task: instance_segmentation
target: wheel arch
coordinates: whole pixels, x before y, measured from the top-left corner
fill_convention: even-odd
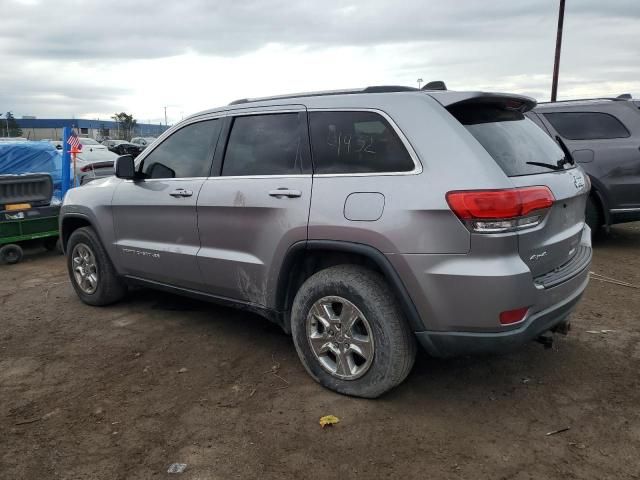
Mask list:
[[[598,179],[589,174],[589,178],[592,186],[589,194],[596,202],[602,216],[603,224],[605,226],[611,225],[611,215],[609,210],[609,206],[608,200],[606,194],[606,188],[602,182]]]
[[[352,242],[329,240],[310,240],[296,243],[290,247],[280,268],[274,300],[275,308],[287,318],[297,290],[304,281],[318,271],[339,264],[357,264],[366,266],[382,274],[397,298],[413,332],[424,330],[424,325],[414,304],[402,280],[390,262],[383,253],[371,246]],[[289,321],[283,321],[285,330],[289,330]]]
[[[61,245],[64,253],[66,254],[66,247],[71,234],[76,230],[83,227],[93,227],[93,225],[87,216],[80,214],[70,214],[63,216],[60,222],[60,231]]]

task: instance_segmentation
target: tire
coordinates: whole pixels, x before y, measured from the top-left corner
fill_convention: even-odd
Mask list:
[[[603,222],[602,214],[599,205],[593,197],[589,196],[586,207],[585,216],[585,221],[590,228],[592,232],[592,237],[598,234],[602,226]]]
[[[7,264],[15,264],[21,261],[23,257],[23,250],[19,245],[15,244],[7,244],[0,248],[0,261]]]
[[[62,252],[61,242],[60,237],[48,237],[44,240],[43,244],[45,248],[49,251],[53,251],[55,250],[59,253],[61,254]]]
[[[353,265],[339,265],[317,272],[304,282],[294,298],[291,316],[291,329],[294,343],[301,361],[308,373],[323,386],[342,394],[367,398],[375,398],[398,385],[407,377],[414,363],[416,352],[415,338],[406,321],[397,300],[381,275],[364,267]],[[353,313],[354,326],[347,332],[347,313]],[[324,328],[328,317],[334,318],[330,328]],[[334,355],[332,351],[347,352],[346,357]],[[353,352],[354,348],[371,355],[362,355]],[[331,315],[325,315],[330,310]]]
[[[67,264],[69,276],[74,289],[84,303],[95,306],[102,306],[114,303],[122,299],[127,291],[125,283],[118,277],[112,264],[102,244],[92,227],[82,227],[72,232],[67,245]],[[83,269],[83,273],[74,270],[74,266]],[[90,278],[92,273],[95,273],[95,283]],[[82,280],[82,273],[87,275]]]

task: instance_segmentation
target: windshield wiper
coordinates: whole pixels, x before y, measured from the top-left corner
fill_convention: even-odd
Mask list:
[[[556,165],[547,163],[537,162],[526,162],[526,164],[531,165],[549,168],[549,169],[557,171],[559,170],[563,170],[564,169],[563,165],[565,164],[563,163],[564,159],[560,159]]]
[[[556,136],[555,138],[557,142],[561,148],[565,156],[564,158],[558,161],[558,166],[562,167],[564,165],[568,163],[575,166],[575,161],[570,151],[560,136]]]
[[[526,162],[526,164],[548,168],[557,171],[564,170],[564,165],[568,164],[575,165],[575,161],[571,153],[562,139],[558,136],[554,137],[564,154],[564,157],[557,161],[555,165],[547,163],[537,162]]]

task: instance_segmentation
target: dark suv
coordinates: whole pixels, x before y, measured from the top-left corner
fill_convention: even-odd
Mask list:
[[[600,227],[620,223],[640,220],[640,102],[622,96],[617,98],[608,98],[541,103],[527,115],[554,138],[560,137],[571,151],[576,162],[582,166],[591,179],[592,189],[587,205],[586,216],[587,222],[594,232]]]

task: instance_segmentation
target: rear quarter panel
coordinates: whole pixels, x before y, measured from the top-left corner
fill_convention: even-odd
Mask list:
[[[311,100],[308,105],[309,111],[320,109],[365,109],[381,111],[390,117],[405,137],[419,164],[419,173],[390,175],[378,174],[314,175],[311,211],[309,221],[309,239],[343,240],[371,245],[384,253],[414,253],[451,254],[468,253],[470,246],[470,234],[449,208],[446,199],[447,191],[484,188],[511,188],[512,184],[495,162],[467,130],[431,97],[412,94],[377,95],[336,96],[335,105],[327,106],[325,100],[316,107]],[[344,211],[346,198],[354,192],[378,192],[384,196],[384,212],[376,221],[355,221],[345,218]]]

